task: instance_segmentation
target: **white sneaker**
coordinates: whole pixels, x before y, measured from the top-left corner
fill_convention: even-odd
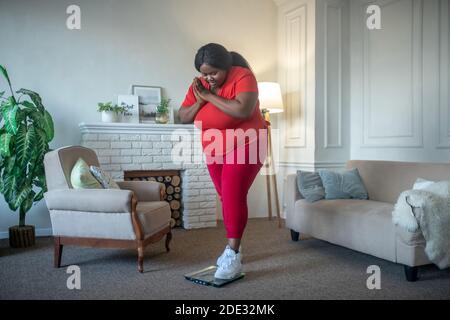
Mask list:
[[[233,251],[229,245],[227,245],[224,251],[221,256],[217,259],[217,261],[216,265],[218,266],[222,264],[222,260],[223,260],[227,253],[227,250],[231,250]],[[239,248],[239,252],[241,256],[241,262],[243,257],[242,251],[242,247],[240,244]]]
[[[235,253],[235,251],[228,247],[227,247],[222,258],[220,263],[215,273],[215,278],[222,279],[231,279],[235,277],[241,272],[242,268],[241,257],[241,253]]]

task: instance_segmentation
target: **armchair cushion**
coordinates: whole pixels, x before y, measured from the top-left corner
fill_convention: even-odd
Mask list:
[[[99,167],[90,165],[90,171],[92,174],[101,185],[104,189],[121,189],[118,185],[112,178],[109,174]]]
[[[162,199],[165,189],[164,184],[158,182],[152,181],[117,181],[117,183],[122,190],[130,190],[134,192],[139,202],[154,201],[159,201]]]
[[[62,210],[73,211],[94,212],[117,213],[131,212],[131,203],[133,192],[128,190],[104,189],[61,189],[46,192],[44,195],[47,206],[49,210]]]
[[[171,213],[170,207],[168,203],[164,201],[153,201],[149,202],[138,202],[136,210],[140,221],[143,227],[144,234],[146,235],[153,234],[161,230],[170,225]]]
[[[102,187],[101,185],[93,175],[90,171],[89,166],[82,158],[79,158],[75,164],[71,171],[71,175],[70,177],[71,183],[74,189],[101,189]]]
[[[62,210],[51,210],[50,215],[52,223],[52,231],[54,236],[89,238],[128,240],[135,240],[136,238],[132,223],[131,214],[129,213],[115,213],[89,212]]]
[[[135,240],[136,236],[133,228],[131,214],[126,212],[120,213],[83,211],[61,210],[55,209],[50,212],[52,221],[53,235],[57,236],[76,237],[82,237],[112,239]],[[156,201],[152,202],[142,202],[137,204],[137,213],[145,236],[149,236],[156,233],[170,225],[170,218],[171,212],[168,203],[163,201]]]

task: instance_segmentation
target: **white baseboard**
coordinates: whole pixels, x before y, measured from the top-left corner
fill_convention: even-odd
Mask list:
[[[35,235],[38,237],[48,236],[52,236],[52,229],[50,228],[39,228],[35,229]],[[9,232],[7,231],[2,231],[4,232],[0,232],[0,239],[8,239],[9,237]]]

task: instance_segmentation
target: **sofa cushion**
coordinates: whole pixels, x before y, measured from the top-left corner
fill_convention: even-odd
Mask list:
[[[360,177],[357,169],[352,169],[342,173],[325,170],[319,170],[319,174],[322,180],[323,185],[325,189],[325,197],[327,200],[342,199],[359,199],[364,200],[368,199],[368,195],[363,183]]]
[[[299,226],[296,231],[310,235],[316,238],[391,261],[395,262],[396,258],[395,251],[395,227],[392,222],[392,213],[394,206],[388,203],[378,202],[366,200],[324,200],[313,203],[310,203],[304,200],[300,200],[295,203],[295,214],[290,219],[289,225]]]
[[[347,168],[357,168],[367,190],[371,200],[392,203],[396,203],[399,196],[403,191],[411,189],[414,183],[419,177],[423,179],[434,181],[450,180],[450,164],[413,163],[403,162],[381,161],[353,160],[347,163]]]
[[[325,198],[325,192],[320,175],[316,172],[310,172],[298,170],[297,173],[297,186],[299,191],[306,200],[310,202],[315,202],[321,200]]]

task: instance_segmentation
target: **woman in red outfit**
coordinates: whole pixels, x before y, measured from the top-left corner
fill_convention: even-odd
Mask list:
[[[267,150],[267,124],[263,118],[259,107],[257,82],[246,60],[240,55],[234,52],[228,52],[222,45],[211,43],[200,48],[195,57],[195,68],[201,73],[201,77],[194,79],[179,110],[180,119],[184,123],[193,123],[202,130],[202,144],[207,163],[208,170],[222,203],[223,215],[228,241],[227,247],[217,262],[218,267],[215,276],[224,279],[231,279],[241,272],[242,266],[241,261],[242,255],[239,251],[241,239],[248,219],[247,196],[249,190],[265,159]]]

